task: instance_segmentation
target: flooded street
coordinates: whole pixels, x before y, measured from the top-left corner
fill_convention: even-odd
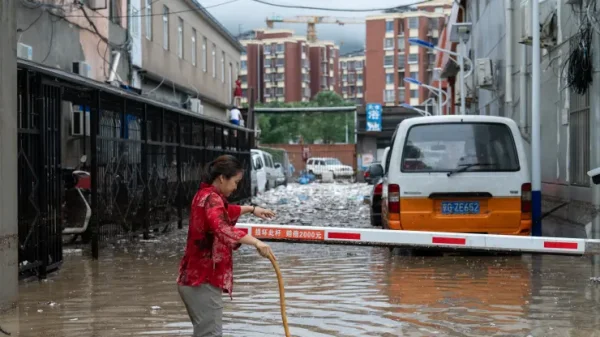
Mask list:
[[[291,335],[299,337],[394,336],[600,336],[600,284],[589,279],[600,274],[590,258],[551,256],[472,256],[408,257],[390,253],[387,248],[331,246],[273,243],[284,278]],[[23,282],[20,289],[20,302],[16,310],[0,316],[0,326],[15,336],[59,336],[72,337],[129,336],[191,336],[192,327],[176,289],[176,273],[185,242],[186,232],[176,230],[166,236],[159,236],[149,242],[123,243],[102,250],[99,262],[76,254],[68,254],[60,271],[43,282]],[[276,276],[269,262],[259,257],[253,249],[245,247],[235,254],[235,280],[233,299],[225,298],[224,336],[246,337],[283,336]],[[276,190],[256,201],[280,212],[278,223],[317,225],[334,223],[338,226],[368,227],[368,207],[362,204],[361,196],[370,190],[366,185],[319,185],[315,186],[290,186],[288,191]]]

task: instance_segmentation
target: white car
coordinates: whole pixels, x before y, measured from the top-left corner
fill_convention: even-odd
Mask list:
[[[326,172],[333,172],[334,179],[339,178],[353,178],[355,174],[354,170],[351,166],[345,165],[337,158],[318,157],[308,158],[307,165],[307,171],[315,176],[320,177]]]

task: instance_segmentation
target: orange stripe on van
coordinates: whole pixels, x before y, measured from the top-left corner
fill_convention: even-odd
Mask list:
[[[497,197],[488,199],[484,198],[441,199],[419,198],[400,198],[400,217],[396,214],[390,214],[389,228],[396,229],[394,225],[398,225],[397,229],[423,231],[457,232],[472,233],[507,234],[526,235],[531,231],[531,222],[526,215],[521,213],[521,197]],[[472,215],[443,215],[441,209],[442,201],[480,201],[480,214]]]

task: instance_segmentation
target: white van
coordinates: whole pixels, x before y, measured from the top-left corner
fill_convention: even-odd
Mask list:
[[[261,156],[253,153],[252,156],[252,171],[256,177],[256,186],[251,187],[253,188],[252,194],[255,196],[260,193],[261,194],[265,192],[267,183],[267,175],[266,168]]]
[[[277,181],[278,171],[273,160],[272,155],[267,152],[260,150],[256,149],[252,149],[251,152],[253,156],[257,154],[264,164],[266,175],[266,185],[265,190],[268,190],[277,186]]]
[[[382,224],[385,229],[521,235],[531,235],[531,192],[530,175],[524,145],[516,123],[511,119],[500,117],[455,115],[420,117],[406,119],[397,126],[386,163],[382,197]]]

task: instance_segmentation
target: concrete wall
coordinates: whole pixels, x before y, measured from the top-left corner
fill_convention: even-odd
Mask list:
[[[17,19],[15,11],[15,1],[0,1],[0,52],[0,103],[0,156],[0,186],[2,186],[0,194],[0,311],[14,305],[18,296],[18,252],[17,183],[18,179],[17,172],[17,132],[16,128],[17,122],[17,89],[16,44],[16,27]]]
[[[576,97],[565,86],[565,82],[560,76],[562,70],[570,49],[569,39],[577,30],[578,17],[570,6],[555,0],[550,0],[540,3],[541,14],[540,21],[542,24],[552,8],[557,10],[559,26],[557,46],[542,51],[541,98],[542,178],[545,207],[549,207],[563,200],[571,201],[570,205],[557,214],[576,222],[587,223],[594,212],[593,208],[598,206],[598,200],[594,200],[596,187],[579,186],[569,167],[579,161],[581,157],[572,158],[569,150],[571,139],[579,134],[590,132],[590,165],[585,170],[598,166],[591,151],[598,146],[598,139],[594,137],[600,121],[598,117],[594,117],[594,101],[600,87],[596,79],[588,91],[592,93],[590,103],[592,107],[589,121],[583,128],[570,130],[571,125],[570,111]],[[473,60],[481,58],[490,58],[494,63],[494,84],[491,90],[476,89],[478,104],[472,107],[470,113],[510,117],[519,122],[521,105],[525,105],[527,124],[523,125],[526,137],[530,131],[531,119],[531,46],[523,47],[519,42],[524,34],[521,2],[513,0],[512,23],[512,51],[513,65],[510,79],[505,77],[506,55],[506,28],[505,23],[506,1],[496,1],[474,0],[467,3],[467,20],[473,23],[473,33],[469,46]],[[526,88],[525,95],[521,97],[519,84],[522,64],[525,64]],[[505,85],[507,80],[512,82],[512,102],[506,102],[506,92]],[[473,77],[467,82],[474,88]],[[526,48],[526,58],[522,53],[522,48]],[[597,49],[596,34],[593,39]],[[594,66],[598,67],[598,57]]]
[[[106,80],[108,76],[111,58],[111,51],[106,44],[94,31],[91,25],[83,16],[81,10],[69,5],[73,1],[59,0],[54,0],[53,3],[62,7],[67,12],[51,15],[48,10],[42,8],[34,9],[23,6],[19,1],[15,1],[17,9],[18,35],[18,42],[32,46],[33,50],[33,61],[72,72],[72,62],[86,61],[92,68],[91,78],[100,81]],[[102,10],[94,11],[85,6],[86,12],[102,37],[107,38],[113,43],[122,45],[126,40],[126,18],[122,18],[121,25],[114,24],[105,18],[108,14],[108,10]],[[126,52],[122,51],[118,73],[124,82],[129,83],[129,59]],[[122,9],[122,13],[126,13],[126,7]]]

